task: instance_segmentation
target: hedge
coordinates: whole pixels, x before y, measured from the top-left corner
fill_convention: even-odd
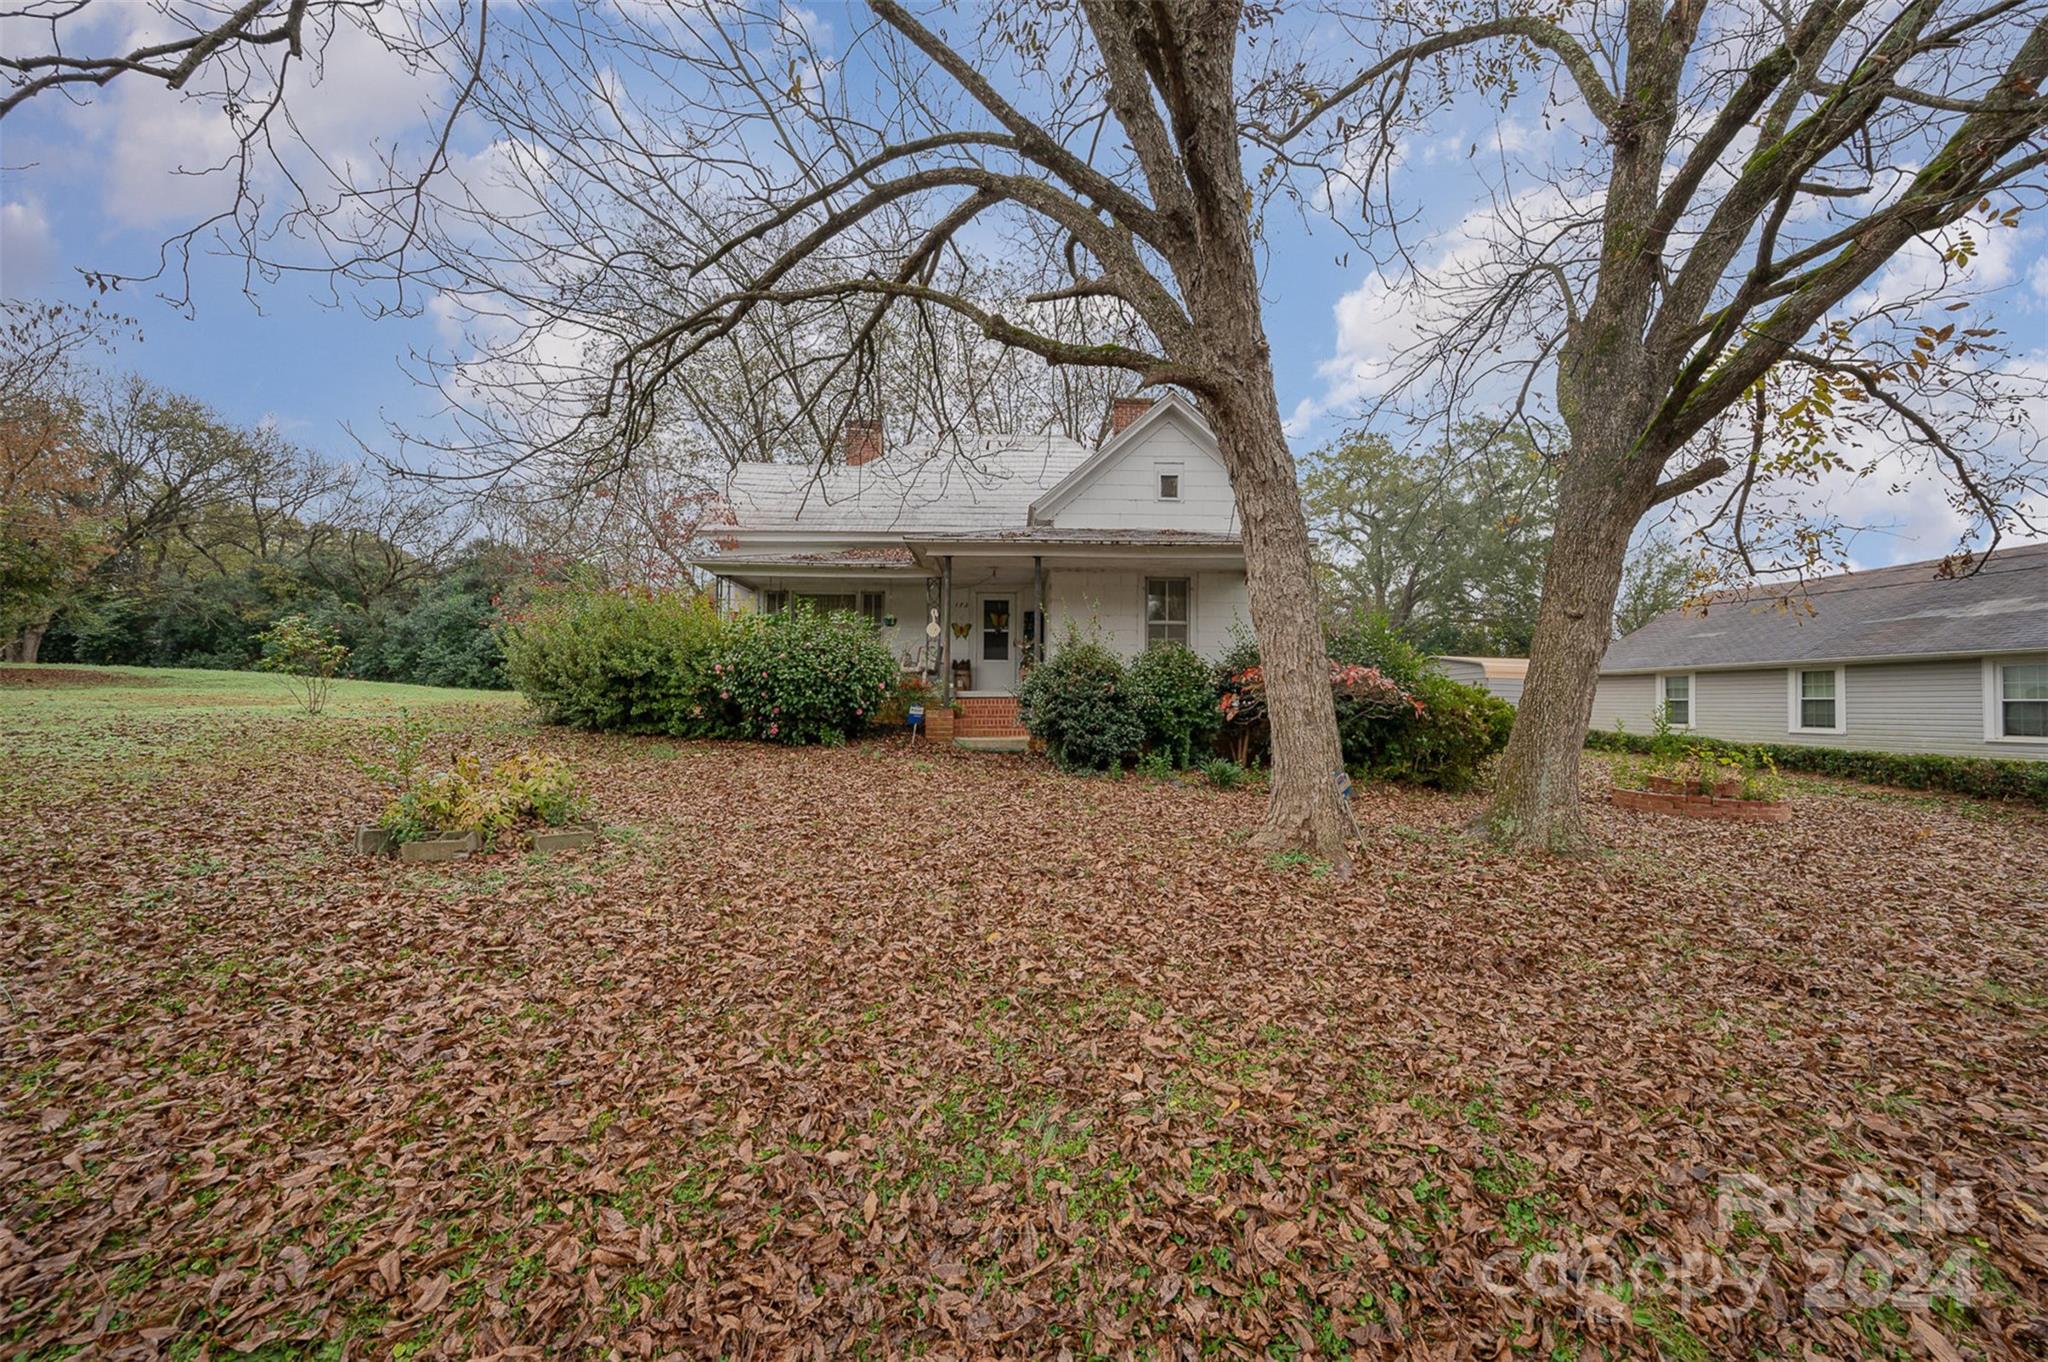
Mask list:
[[[2018,800],[2048,807],[2048,762],[1947,756],[1928,754],[1898,754],[1801,745],[1725,743],[1709,738],[1689,738],[1687,743],[1710,752],[1762,750],[1784,771],[1808,773],[1912,789],[1942,791],[1990,799]],[[1642,754],[1652,750],[1652,736],[1596,730],[1587,735],[1588,748]]]

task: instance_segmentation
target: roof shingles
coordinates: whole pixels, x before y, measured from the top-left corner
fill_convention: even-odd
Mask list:
[[[2000,549],[1973,576],[1938,577],[1938,560],[1817,579],[1787,596],[1773,593],[1713,600],[1706,607],[1667,612],[1610,646],[1601,669],[1607,673],[2034,651],[2048,651],[2048,543]]]

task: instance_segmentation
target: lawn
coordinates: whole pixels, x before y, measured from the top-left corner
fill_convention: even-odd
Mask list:
[[[584,736],[539,728],[507,697],[349,685],[320,719],[292,713],[270,678],[146,672],[102,684],[0,684],[0,1353],[21,1356],[853,1356],[2014,1357],[2048,1345],[2048,814],[1842,785],[1800,787],[1790,827],[1749,827],[1590,811],[1608,853],[1577,861],[1499,857],[1464,834],[1476,799],[1368,787],[1357,800],[1366,840],[1355,877],[1246,848],[1260,793],[1062,776],[1033,760],[882,743],[809,751]],[[493,749],[532,744],[576,762],[613,834],[601,849],[548,859],[506,850],[454,865],[406,865],[350,855],[348,836],[377,800],[346,758],[402,703]]]

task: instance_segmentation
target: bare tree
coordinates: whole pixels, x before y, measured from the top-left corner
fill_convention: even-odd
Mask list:
[[[1406,281],[1413,336],[1390,396],[1447,416],[1482,403],[1522,410],[1548,386],[1570,438],[1559,468],[1559,503],[1527,687],[1490,816],[1495,833],[1519,845],[1563,846],[1581,841],[1579,756],[1632,531],[1649,510],[1726,478],[1731,491],[1706,517],[1725,548],[1754,564],[1759,501],[1770,483],[1807,488],[1826,472],[1872,465],[1854,450],[1858,435],[1892,442],[1947,478],[1951,498],[1995,546],[1999,533],[2025,523],[2027,496],[2040,485],[2031,434],[2014,428],[2020,391],[1994,360],[1995,328],[1947,315],[1977,241],[2041,201],[2048,111],[2048,7],[2036,0],[1819,0],[1783,7],[1632,0],[1573,12],[1503,10],[1473,20],[1404,6],[1340,11],[1365,53],[1336,71],[1278,64],[1266,72],[1249,136],[1288,164],[1325,202],[1362,204],[1362,234]],[[1436,263],[1408,254],[1400,180],[1402,136],[1475,89],[1508,106],[1531,71],[1552,81],[1543,111],[1568,148],[1535,163],[1500,152],[1489,235]],[[1932,277],[1901,283],[1882,273],[1903,251],[1938,245]],[[1787,518],[1774,526],[1810,552],[1816,532]]]
[[[1349,822],[1331,774],[1341,767],[1303,515],[1277,405],[1261,309],[1253,184],[1239,139],[1240,53],[1257,41],[1270,12],[1225,0],[1137,5],[1095,0],[1060,9],[1020,1],[923,17],[896,0],[830,15],[856,27],[826,43],[808,11],[768,3],[710,7],[676,1],[595,14],[581,6],[429,11],[381,39],[446,72],[453,106],[490,131],[496,162],[486,177],[446,174],[445,140],[417,163],[391,164],[291,222],[328,245],[327,263],[366,285],[390,287],[392,307],[421,307],[421,286],[486,300],[513,335],[468,375],[477,388],[529,397],[524,447],[503,477],[584,472],[584,482],[626,467],[661,429],[664,409],[700,364],[764,311],[786,314],[801,338],[791,362],[803,419],[833,429],[874,381],[881,329],[947,313],[969,322],[986,342],[1070,370],[1189,392],[1214,428],[1241,507],[1253,623],[1262,644],[1274,724],[1275,781],[1261,841],[1340,855]],[[177,56],[230,92],[272,37],[253,0]],[[1016,301],[990,305],[962,263],[976,246],[1035,287]],[[98,72],[168,80],[153,58],[138,67],[103,59]],[[283,99],[289,68],[270,64],[258,85]],[[230,244],[260,260],[268,242],[245,229]],[[14,60],[32,97],[46,60]],[[595,385],[576,381],[591,354],[603,357]]]

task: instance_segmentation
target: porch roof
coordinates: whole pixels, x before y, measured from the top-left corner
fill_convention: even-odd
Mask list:
[[[1026,529],[967,535],[904,536],[894,542],[806,550],[778,547],[745,548],[692,557],[691,564],[720,576],[877,573],[936,575],[935,557],[949,554],[957,558],[1006,558],[1025,562],[1033,555],[1059,556],[1069,561],[1076,556],[1126,561],[1167,555],[1208,560],[1239,557],[1243,542],[1236,535],[1167,529],[1068,529],[1033,527]]]

